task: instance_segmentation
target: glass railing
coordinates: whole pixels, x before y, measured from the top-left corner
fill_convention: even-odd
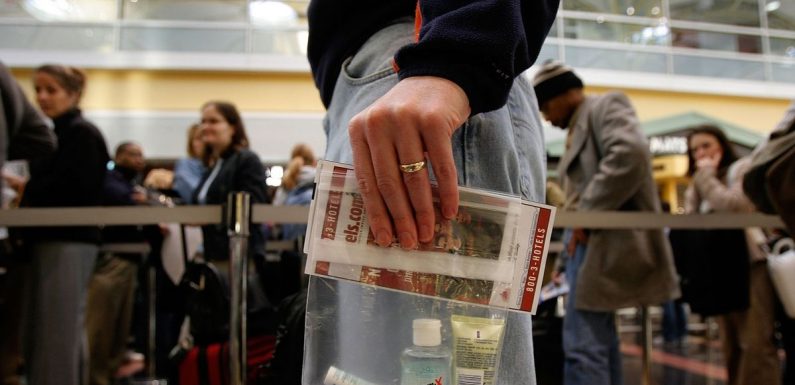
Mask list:
[[[200,55],[205,69],[227,69],[230,56],[246,63],[268,64],[282,61],[305,62],[307,41],[306,12],[308,1],[238,0],[21,0],[0,3],[0,54],[22,56],[27,52],[45,51],[49,54],[82,54],[123,57],[115,62],[135,68],[138,53],[159,54],[157,61],[148,60],[147,68],[169,68],[169,56]],[[772,0],[713,0],[706,7],[703,2],[691,0],[564,0],[559,16],[539,57],[539,62],[552,58],[562,60],[576,67],[611,70],[776,82],[795,83],[795,2]],[[45,5],[54,3],[70,5],[57,12]],[[276,58],[276,61],[256,61],[263,57]],[[297,66],[302,71],[308,70],[308,66]]]

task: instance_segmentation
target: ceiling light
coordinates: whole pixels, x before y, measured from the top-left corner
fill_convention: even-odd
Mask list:
[[[286,4],[281,2],[270,0],[258,0],[249,3],[249,11],[251,22],[256,25],[275,26],[287,26],[296,24],[298,20],[298,14],[293,8]]]
[[[769,12],[773,12],[777,10],[781,7],[781,1],[779,0],[775,0],[768,2],[765,7],[766,11]]]

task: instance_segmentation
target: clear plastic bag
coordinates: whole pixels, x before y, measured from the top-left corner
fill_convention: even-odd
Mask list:
[[[374,244],[352,170],[349,166],[323,162],[319,165],[305,246],[308,255],[306,272],[311,275],[307,303],[305,351],[303,384],[380,385],[384,384],[421,385],[495,385],[510,310],[533,312],[539,295],[536,285],[542,275],[555,208],[521,201],[517,198],[462,187],[458,217],[448,222],[438,214],[434,240],[411,251],[401,250],[395,241],[393,247],[381,248]]]

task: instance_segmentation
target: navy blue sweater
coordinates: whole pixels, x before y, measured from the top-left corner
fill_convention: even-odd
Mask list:
[[[418,42],[404,47],[397,52],[395,59],[400,79],[415,76],[436,76],[448,79],[461,86],[468,96],[473,115],[503,107],[514,78],[534,63],[555,17],[560,0],[419,0],[422,23]],[[309,9],[309,40],[308,55],[317,87],[326,106],[330,104],[335,84],[344,60],[355,53],[371,35],[399,19],[414,16],[418,0],[312,0]]]

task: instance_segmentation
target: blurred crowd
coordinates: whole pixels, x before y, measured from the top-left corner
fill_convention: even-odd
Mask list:
[[[0,341],[0,384],[112,384],[142,372],[148,362],[161,377],[175,379],[185,352],[195,343],[218,343],[228,340],[228,302],[212,309],[213,299],[189,287],[194,280],[216,279],[227,292],[229,240],[225,225],[216,224],[197,227],[164,224],[148,226],[60,227],[13,229],[5,237],[2,259],[8,278],[2,285],[3,311]],[[167,168],[148,168],[143,146],[134,142],[120,142],[111,155],[100,130],[84,117],[79,105],[88,80],[81,69],[60,65],[44,65],[34,70],[35,110],[4,66],[0,68],[4,95],[12,95],[13,108],[4,109],[16,125],[9,127],[8,164],[4,169],[4,207],[52,207],[221,205],[231,191],[248,191],[254,204],[308,205],[313,194],[315,157],[310,147],[301,143],[294,148],[278,189],[266,187],[266,170],[257,154],[251,152],[245,126],[236,105],[223,101],[208,101],[198,110],[196,123],[187,129],[186,156]],[[282,299],[301,290],[297,250],[287,249],[286,258],[293,258],[289,272],[266,256],[265,237],[290,241],[303,237],[305,225],[265,225],[252,227],[248,250],[251,269],[249,316],[256,333],[275,335],[277,306]],[[176,258],[184,273],[169,276],[167,266]],[[149,294],[157,296],[155,314],[149,314]],[[181,243],[175,256],[166,245],[174,242]],[[148,329],[152,320],[157,328],[153,336]],[[155,357],[145,357],[144,352],[154,353]],[[52,122],[51,130],[42,115]],[[215,318],[209,323],[205,313]]]
[[[2,287],[3,311],[0,323],[0,384],[114,384],[142,374],[146,367],[158,369],[152,374],[183,383],[189,375],[183,370],[196,348],[221,344],[228,336],[229,235],[224,225],[182,226],[165,223],[147,226],[90,226],[21,228],[8,230],[2,250],[3,263],[8,270]],[[559,331],[548,327],[536,339],[537,376],[546,384],[620,384],[621,357],[615,311],[623,308],[655,305],[664,309],[662,338],[667,349],[687,344],[689,311],[717,319],[730,384],[793,384],[795,325],[783,310],[766,263],[774,244],[788,235],[782,230],[751,228],[733,231],[593,230],[572,227],[560,235],[564,250],[557,259],[551,285],[567,286],[563,311],[556,306],[538,316],[560,321]],[[14,159],[4,169],[3,207],[49,207],[222,205],[231,191],[246,191],[254,204],[310,205],[314,188],[316,158],[309,146],[300,143],[292,149],[279,188],[266,186],[267,170],[251,148],[242,116],[233,103],[212,100],[199,107],[195,123],[187,129],[186,156],[165,168],[148,168],[143,145],[125,141],[110,152],[100,130],[84,117],[79,105],[88,80],[82,70],[64,65],[45,65],[34,70],[35,109],[4,67],[0,67],[6,123],[7,153],[1,159]],[[629,98],[618,92],[597,96],[585,95],[583,81],[563,63],[549,62],[538,71],[533,82],[540,112],[555,126],[566,129],[566,150],[559,164],[558,180],[547,183],[547,200],[567,211],[664,211],[651,171],[651,155]],[[301,241],[307,225],[254,225],[249,238],[249,331],[256,343],[267,345],[258,377],[281,383],[275,368],[300,376],[300,340],[291,343],[299,348],[276,358],[293,362],[274,364],[272,339],[263,337],[301,333]],[[687,136],[690,184],[685,195],[687,215],[724,212],[753,213],[757,208],[742,186],[754,163],[752,156],[740,158],[719,126],[697,126]],[[293,241],[275,257],[266,247],[269,240]],[[792,111],[778,130],[792,132]],[[157,295],[154,315],[150,311],[149,296]],[[152,319],[157,327],[153,336],[149,328]],[[779,356],[780,346],[786,352],[784,361]],[[732,278],[728,284],[715,275]],[[176,257],[179,273],[172,273]]]

